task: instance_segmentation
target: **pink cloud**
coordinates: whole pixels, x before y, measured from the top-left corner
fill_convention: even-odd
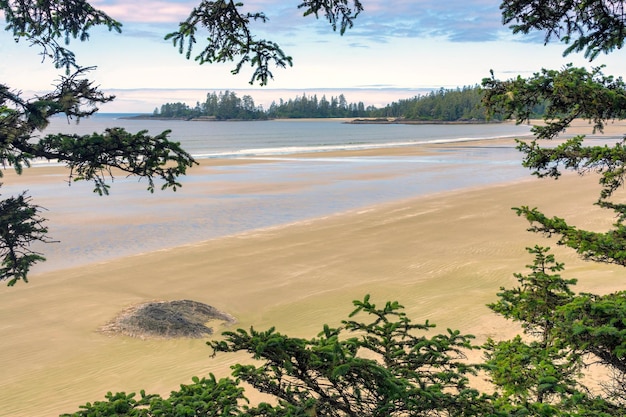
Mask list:
[[[178,22],[186,19],[189,13],[198,3],[194,1],[182,2],[143,0],[130,2],[126,1],[117,1],[95,0],[91,2],[93,6],[104,11],[112,17],[122,22],[164,23],[171,22]]]

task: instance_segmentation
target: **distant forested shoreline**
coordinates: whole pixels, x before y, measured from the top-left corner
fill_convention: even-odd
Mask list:
[[[365,106],[363,102],[349,103],[343,94],[329,99],[324,95],[320,98],[316,95],[303,95],[292,99],[275,101],[267,109],[256,105],[250,94],[239,97],[232,91],[208,92],[204,102],[198,102],[193,106],[180,102],[166,103],[154,109],[153,113],[134,117],[145,119],[172,119],[198,121],[256,120],[314,118],[352,118],[354,123],[407,123],[411,124],[430,123],[480,123],[500,121],[501,117],[496,114],[488,118],[486,110],[482,103],[482,90],[478,85],[452,89],[440,89],[429,94],[396,101],[381,108]],[[536,112],[542,113],[539,107]]]

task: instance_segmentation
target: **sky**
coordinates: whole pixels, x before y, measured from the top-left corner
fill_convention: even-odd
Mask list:
[[[558,69],[569,63],[586,67],[606,65],[605,74],[626,76],[626,61],[620,58],[620,51],[601,56],[591,63],[579,55],[561,56],[565,46],[557,42],[544,46],[542,35],[515,35],[503,25],[498,0],[398,0],[394,1],[362,0],[364,10],[342,37],[323,17],[302,16],[301,1],[269,0],[243,0],[245,11],[265,13],[269,21],[253,25],[255,37],[278,43],[286,54],[293,58],[293,67],[273,69],[274,78],[266,87],[250,86],[251,68],[245,66],[239,75],[231,75],[234,64],[200,64],[183,56],[163,37],[177,27],[200,1],[170,0],[93,0],[91,4],[123,23],[122,34],[94,28],[88,42],[73,41],[70,45],[81,65],[98,67],[89,76],[105,91],[115,95],[118,99],[101,107],[102,112],[149,112],[167,102],[183,101],[191,105],[204,100],[207,93],[228,90],[251,95],[257,105],[269,106],[272,100],[287,99],[306,94],[333,96],[344,94],[348,102],[362,101],[367,105],[383,106],[399,99],[412,97],[436,89],[477,85],[493,70],[497,78],[506,79],[519,75],[529,76],[543,68]],[[0,32],[0,82],[27,95],[46,92],[62,74],[48,61],[42,62],[39,50],[23,42],[16,43],[9,32]]]

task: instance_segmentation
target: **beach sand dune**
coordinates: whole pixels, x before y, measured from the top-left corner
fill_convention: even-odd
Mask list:
[[[231,364],[244,358],[225,354],[213,358],[203,340],[143,340],[103,334],[97,330],[127,307],[153,300],[193,300],[208,304],[237,318],[236,327],[264,329],[274,325],[282,333],[310,338],[320,331],[323,324],[336,325],[351,311],[351,301],[370,293],[374,301],[400,300],[411,318],[438,324],[431,332],[444,332],[447,326],[476,335],[480,342],[487,337],[507,337],[517,332],[515,326],[492,314],[484,304],[494,301],[500,286],[514,286],[513,272],[523,272],[532,259],[524,248],[537,244],[553,247],[558,260],[567,264],[563,276],[580,278],[577,290],[603,293],[625,288],[626,280],[623,271],[614,267],[583,262],[572,252],[556,247],[555,242],[526,232],[527,224],[510,209],[521,204],[541,208],[546,214],[563,216],[582,227],[600,230],[607,228],[614,219],[592,205],[598,194],[597,178],[568,175],[557,181],[530,179],[515,183],[433,195],[370,207],[336,215],[86,266],[32,276],[31,283],[0,291],[0,347],[0,416],[51,416],[76,410],[79,404],[100,399],[108,391],[145,391],[166,394],[195,375],[227,375]]]

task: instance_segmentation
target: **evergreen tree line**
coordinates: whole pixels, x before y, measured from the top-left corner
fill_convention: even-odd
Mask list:
[[[243,120],[262,120],[273,118],[389,118],[422,121],[483,121],[487,119],[487,114],[482,102],[483,90],[477,85],[454,89],[440,89],[427,95],[396,101],[382,108],[371,106],[365,106],[363,102],[348,103],[343,94],[329,99],[324,95],[320,98],[315,95],[307,96],[306,94],[286,101],[281,98],[277,104],[274,100],[267,111],[261,106],[257,106],[251,96],[245,95],[241,98],[231,91],[209,93],[204,103],[197,102],[195,108],[180,102],[163,104],[160,109],[155,108],[152,116],[170,118],[204,118],[220,120],[238,119]],[[537,116],[541,115],[543,109],[539,105],[536,110]],[[500,120],[499,114],[492,114],[491,119]]]
[[[280,99],[278,104],[273,101],[268,111],[268,116],[272,118],[339,118],[362,117],[370,117],[371,113],[377,109],[373,106],[365,107],[364,102],[352,103],[348,103],[343,93],[337,97],[331,96],[329,101],[324,94],[319,100],[316,94],[308,97],[304,93],[302,96],[286,101]]]
[[[478,86],[467,86],[462,88],[452,89],[440,89],[427,95],[396,101],[372,113],[372,117],[390,117],[424,121],[453,121],[486,120],[487,116],[482,101],[482,89]]]
[[[245,94],[241,99],[233,91],[228,91],[218,93],[208,93],[205,102],[201,103],[199,102],[193,107],[181,102],[163,104],[160,109],[154,108],[153,116],[157,117],[172,118],[184,118],[188,119],[197,118],[208,118],[220,120],[236,119],[243,120],[260,120],[267,119],[267,115],[260,106],[256,106],[252,97]]]

